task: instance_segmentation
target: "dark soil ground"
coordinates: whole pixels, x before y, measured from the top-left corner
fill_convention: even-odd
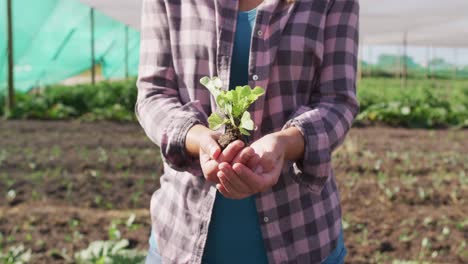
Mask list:
[[[65,263],[76,251],[86,248],[92,241],[109,239],[113,230],[118,229],[122,238],[130,239],[130,247],[141,250],[146,250],[150,226],[148,209],[151,194],[158,186],[158,178],[162,171],[158,150],[146,137],[140,127],[134,123],[118,123],[104,122],[94,123],[27,121],[0,121],[0,251],[6,251],[10,246],[22,244],[32,249],[33,257],[31,263]],[[468,203],[468,130],[438,130],[434,131],[381,128],[356,128],[351,131],[347,140],[334,155],[334,162],[343,205],[345,236],[348,252],[347,263],[417,263],[425,261],[432,263],[468,263]],[[133,214],[137,217],[130,226],[125,221]]]

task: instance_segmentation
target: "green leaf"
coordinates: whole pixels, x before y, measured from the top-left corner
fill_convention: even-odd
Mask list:
[[[200,83],[206,87],[216,99],[221,92],[222,85],[222,81],[217,77],[210,78],[205,76],[206,77],[204,77],[200,79]]]
[[[238,118],[240,114],[238,112],[238,103],[237,105],[238,100],[238,96],[235,90],[231,90],[227,92],[226,93],[226,98],[225,96],[227,103],[231,106],[225,108],[229,115],[232,115],[233,118]]]
[[[213,113],[209,116],[208,121],[210,129],[215,130],[219,129],[224,123],[224,119],[217,113]]]
[[[240,86],[236,87],[236,89],[238,93],[241,98],[248,98],[252,92],[251,88],[249,87],[251,86],[246,85],[244,86]]]
[[[244,112],[243,117],[242,115],[240,127],[249,130],[253,130],[254,128],[254,123],[251,118],[251,116],[249,112]]]
[[[231,90],[226,92],[226,99],[230,101],[232,103],[236,103],[238,100],[238,95],[236,91],[235,90]]]
[[[250,136],[250,133],[248,131],[241,127],[239,127],[240,132],[245,135]]]
[[[251,102],[249,102],[250,98],[251,91],[250,86],[246,85],[247,86],[237,86],[234,92],[235,92],[236,96],[235,97],[235,101],[233,101],[233,113],[236,118],[240,118],[242,115],[247,109],[250,106]]]
[[[220,110],[225,116],[224,118],[220,116],[210,116],[209,121],[211,120],[210,124],[210,128],[215,129],[219,128],[223,124],[231,123],[232,126],[236,127],[240,127],[244,130],[243,134],[248,134],[248,130],[253,130],[255,126],[247,110],[257,99],[265,93],[264,89],[258,86],[251,90],[250,85],[238,86],[233,90],[227,91],[222,90],[222,81],[217,77],[210,78],[208,77],[204,77],[200,79],[200,83],[204,85],[213,95]]]
[[[229,102],[229,101],[226,96],[226,92],[222,91],[216,98],[216,102],[218,106],[222,109],[224,109],[226,104]]]
[[[231,104],[226,104],[226,107],[225,108],[230,121],[233,126],[236,127],[236,126],[233,113],[233,108]]]
[[[265,93],[264,89],[258,86],[254,88],[249,96],[250,104],[254,102],[261,96]]]
[[[210,85],[208,84],[212,81],[211,80],[208,76],[205,76],[200,79],[200,83],[206,87]]]
[[[222,89],[222,82],[220,78],[218,77],[213,77],[212,80],[214,84],[217,89]]]
[[[244,112],[245,112],[245,110],[242,104],[243,103],[236,103],[238,104],[233,104],[233,108],[232,113],[233,117],[239,120]]]
[[[265,90],[259,86],[257,86],[252,90],[252,94],[254,94],[258,96],[258,97],[264,94],[265,92]]]

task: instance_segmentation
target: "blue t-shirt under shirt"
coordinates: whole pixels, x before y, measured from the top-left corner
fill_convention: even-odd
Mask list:
[[[255,201],[255,197],[253,196],[240,200],[233,200],[224,197],[221,193],[217,192],[216,198],[212,214],[203,260],[203,264],[215,264],[220,263],[227,264],[233,263],[251,264],[249,263],[262,264],[268,262],[259,223]],[[250,47],[252,32],[256,16],[256,9],[238,13],[237,23],[231,65],[230,89],[248,84],[248,71]]]

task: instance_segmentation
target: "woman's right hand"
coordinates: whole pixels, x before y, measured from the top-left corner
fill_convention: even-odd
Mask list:
[[[186,138],[186,149],[189,155],[195,157],[199,157],[201,166],[205,179],[215,183],[220,183],[217,173],[219,172],[219,164],[223,162],[231,163],[240,151],[244,148],[244,144],[242,141],[238,140],[229,144],[222,152],[217,140],[221,134],[213,131],[202,125],[194,125],[188,132]]]

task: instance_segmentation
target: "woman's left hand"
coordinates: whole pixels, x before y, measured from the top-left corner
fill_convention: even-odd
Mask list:
[[[242,199],[250,196],[256,193],[265,191],[277,183],[282,170],[285,158],[286,148],[286,143],[285,138],[278,133],[274,133],[265,136],[258,140],[248,147],[244,148],[236,157],[231,164],[224,162],[219,165],[218,177],[221,183],[216,185],[218,189],[225,197],[233,199]]]

